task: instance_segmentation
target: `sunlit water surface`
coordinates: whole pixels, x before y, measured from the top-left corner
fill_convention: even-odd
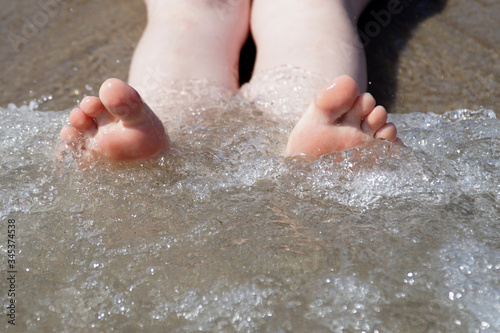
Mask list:
[[[17,330],[40,332],[190,332],[194,331],[251,332],[498,332],[500,328],[500,233],[499,224],[500,164],[500,124],[491,110],[458,110],[441,115],[431,114],[391,115],[407,148],[398,148],[384,142],[324,157],[310,165],[298,160],[283,160],[280,155],[290,127],[266,119],[249,103],[236,99],[180,110],[186,120],[170,126],[172,136],[179,148],[159,161],[142,165],[110,165],[103,162],[86,163],[70,152],[59,162],[53,157],[59,130],[66,122],[67,112],[42,112],[14,106],[0,110],[1,213],[3,229],[0,248],[6,257],[6,219],[17,220]],[[7,305],[7,281],[2,274],[0,285],[2,304]],[[4,315],[1,326],[11,330]]]

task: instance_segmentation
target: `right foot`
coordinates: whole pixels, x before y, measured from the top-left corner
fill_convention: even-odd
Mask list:
[[[387,113],[384,107],[376,105],[375,99],[369,93],[359,94],[358,84],[350,77],[345,75],[336,79],[319,91],[313,102],[292,131],[287,146],[285,156],[291,156],[304,155],[310,159],[315,160],[323,155],[353,148],[377,139],[385,140],[402,145],[402,141],[397,138],[397,131],[395,125],[387,122]]]
[[[69,148],[75,148],[89,151],[112,161],[128,161],[153,159],[170,149],[170,141],[162,122],[142,100],[137,91],[121,80],[115,79],[107,79],[100,88],[99,97],[86,97],[80,104],[80,108],[74,108],[69,117],[69,122],[74,127],[66,126],[61,130],[61,138]]]

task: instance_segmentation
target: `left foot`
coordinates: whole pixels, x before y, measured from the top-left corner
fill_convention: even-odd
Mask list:
[[[294,128],[290,136],[285,153],[286,156],[293,156],[304,155],[309,159],[315,160],[323,155],[356,147],[376,139],[381,139],[400,144],[403,144],[397,137],[397,131],[395,125],[387,122],[387,113],[384,107],[376,105],[375,100],[371,94],[367,93],[359,95],[359,89],[354,79],[345,75],[336,79],[320,90],[313,102]]]

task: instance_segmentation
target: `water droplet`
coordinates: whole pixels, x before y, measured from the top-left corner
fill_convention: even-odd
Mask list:
[[[490,324],[487,322],[483,321],[482,323],[481,321],[481,326],[484,330],[485,329],[490,327]]]

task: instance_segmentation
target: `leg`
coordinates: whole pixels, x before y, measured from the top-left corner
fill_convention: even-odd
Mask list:
[[[254,73],[284,65],[289,65],[305,69],[331,79],[346,74],[354,78],[362,90],[366,90],[366,68],[364,51],[356,30],[357,19],[369,0],[272,0],[254,0],[252,10],[251,29],[257,45],[257,56]]]
[[[236,90],[238,85],[237,68],[240,49],[248,32],[249,0],[146,0],[148,11],[148,25],[134,55],[129,80],[144,97],[148,96],[154,99],[165,98],[162,89],[169,85],[171,81],[209,78],[219,85],[230,91]],[[138,92],[126,83],[116,79],[109,79],[101,87],[99,97],[89,97],[84,99],[78,108],[73,110],[69,118],[70,124],[74,127],[66,126],[61,130],[61,138],[69,147],[79,147],[114,161],[152,159],[170,148],[170,141],[161,121],[143,101]]]
[[[349,149],[375,138],[398,142],[395,125],[386,123],[387,113],[383,107],[375,107],[375,101],[370,94],[359,95],[359,90],[366,90],[366,68],[364,51],[359,40],[356,30],[357,19],[369,0],[276,0],[271,2],[264,0],[255,0],[252,12],[252,30],[257,46],[256,72],[284,65],[299,67],[326,77],[337,78],[318,92],[314,100],[296,125],[290,136],[285,155],[290,156],[304,154],[313,159],[328,153]]]
[[[146,0],[148,16],[148,23],[141,39],[135,51],[129,74],[129,83],[137,89],[142,95],[161,94],[160,98],[164,98],[161,89],[174,81],[200,79],[207,79],[234,93],[238,88],[238,63],[241,48],[249,32],[249,16],[250,0]]]

